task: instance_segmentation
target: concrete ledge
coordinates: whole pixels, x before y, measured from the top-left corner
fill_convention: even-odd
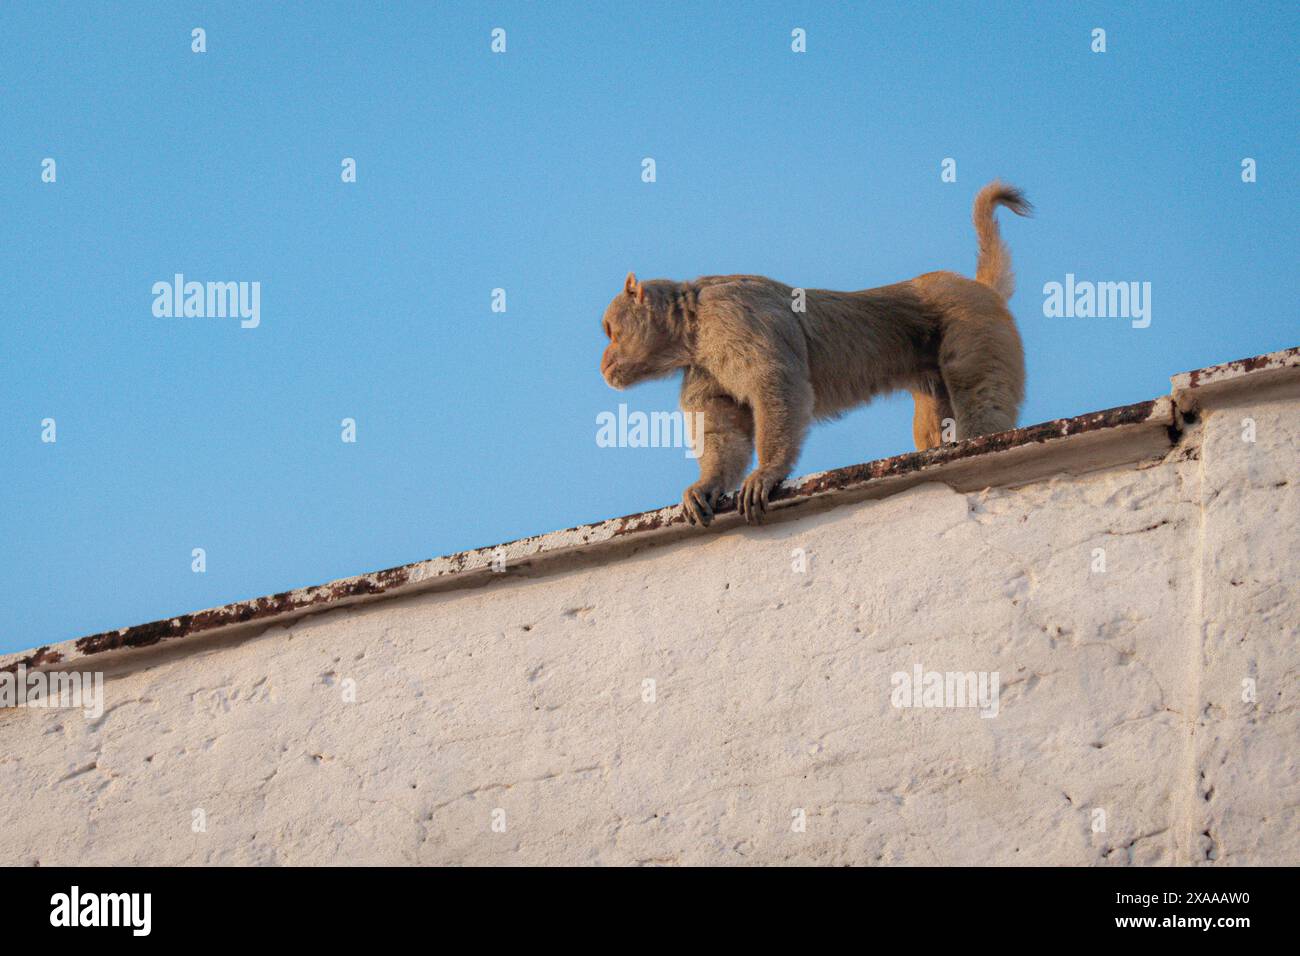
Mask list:
[[[1179,411],[1194,412],[1201,400],[1259,381],[1293,383],[1300,380],[1300,349],[1291,349],[1172,376],[1172,396],[1032,425],[924,451],[909,453],[787,480],[774,494],[769,521],[777,522],[810,505],[820,508],[893,495],[924,482],[941,482],[959,491],[1016,485],[1055,474],[1078,474],[1164,454],[1178,438]],[[493,575],[494,561],[508,573],[540,571],[555,557],[635,544],[660,543],[686,536],[717,534],[739,523],[733,495],[719,502],[715,524],[706,531],[691,528],[675,505],[489,546],[87,636],[0,658],[0,670],[74,668],[93,659],[97,669],[126,662],[124,652],[254,625],[283,624],[309,614],[425,591],[475,586]]]
[[[1194,412],[1202,401],[1211,398],[1218,400],[1247,389],[1254,395],[1264,389],[1293,384],[1300,380],[1300,347],[1283,350],[1177,374],[1170,379],[1172,395],[1180,411],[1185,413]]]

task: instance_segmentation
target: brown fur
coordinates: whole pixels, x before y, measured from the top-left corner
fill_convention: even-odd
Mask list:
[[[885,392],[908,389],[915,399],[914,436],[918,449],[940,444],[944,418],[954,419],[957,440],[1014,427],[1023,396],[1024,366],[1020,337],[1005,302],[1014,286],[1009,257],[992,214],[998,204],[1026,216],[1031,209],[1018,190],[995,182],[979,192],[972,212],[980,245],[976,282],[951,272],[931,272],[897,284],[853,292],[806,289],[806,311],[793,311],[793,288],[762,276],[706,276],[690,282],[655,280],[640,282],[629,272],[623,289],[607,309],[602,323],[611,340],[600,363],[603,376],[615,389],[684,369],[680,403],[685,411],[705,413],[699,480],[685,491],[682,504],[691,523],[710,524],[718,498],[736,486],[756,448],[759,465],[742,484],[737,506],[750,522],[761,522],[771,490],[794,468],[808,427],[814,419],[832,418]]]

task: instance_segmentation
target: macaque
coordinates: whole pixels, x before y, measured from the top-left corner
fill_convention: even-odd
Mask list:
[[[1025,217],[1032,209],[1019,189],[994,181],[979,192],[972,208],[979,249],[975,280],[947,271],[929,272],[906,281],[860,291],[800,290],[758,275],[708,276],[685,282],[660,279],[640,281],[631,273],[603,316],[602,328],[610,340],[601,360],[601,375],[616,390],[684,369],[680,400],[685,413],[703,412],[704,430],[699,460],[700,478],[682,496],[689,523],[709,526],[720,498],[735,488],[757,449],[757,466],[743,481],[736,499],[737,509],[751,524],[763,521],[771,493],[795,466],[810,423],[833,418],[883,392],[907,389],[914,397],[913,434],[918,450],[941,444],[945,418],[954,420],[956,440],[1014,428],[1023,396],[1025,373],[1021,340],[1006,303],[1015,288],[1009,251],[1002,240],[993,212],[1000,204]]]

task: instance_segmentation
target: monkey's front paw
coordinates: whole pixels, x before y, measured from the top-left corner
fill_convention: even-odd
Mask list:
[[[746,478],[737,497],[737,509],[750,524],[761,524],[766,513],[771,491],[781,482],[783,476],[758,468]]]
[[[706,527],[711,523],[718,500],[725,493],[725,489],[718,484],[701,480],[687,488],[683,496],[683,509],[688,522],[693,525],[697,524]]]

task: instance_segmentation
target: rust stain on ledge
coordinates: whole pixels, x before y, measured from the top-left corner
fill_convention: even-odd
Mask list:
[[[1300,346],[1284,350],[1240,359],[1182,373],[1172,377],[1171,384],[1175,392],[1184,389],[1193,389],[1207,385],[1242,377],[1254,372],[1271,371],[1300,366]]]
[[[511,568],[527,567],[535,559],[687,524],[679,506],[671,506],[383,570],[130,627],[98,633],[60,644],[9,657],[0,670],[12,672],[19,666],[38,667],[71,663],[113,651],[149,647],[160,643],[243,624],[262,622],[269,624],[285,616],[326,609],[442,581],[487,572],[497,557],[504,556]],[[1144,423],[1167,427],[1175,438],[1174,406],[1166,397],[983,436],[954,444],[846,467],[787,481],[775,490],[771,500],[797,506],[799,500],[830,495],[876,481],[925,472],[947,465],[1011,450]],[[1297,364],[1300,348],[1179,375],[1172,382],[1189,382],[1193,386],[1207,374],[1236,375]],[[735,493],[719,501],[716,514],[735,512]]]
[[[104,632],[77,639],[74,644],[81,655],[92,655],[118,649],[147,647],[165,640],[189,635],[222,627],[281,616],[289,612],[336,603],[346,598],[378,595],[406,584],[410,576],[410,566],[400,566],[357,577],[255,599],[121,630]]]
[[[46,646],[42,646],[24,657],[0,668],[0,672],[16,672],[18,666],[22,665],[31,668],[47,665],[56,664],[63,660],[63,654]]]

